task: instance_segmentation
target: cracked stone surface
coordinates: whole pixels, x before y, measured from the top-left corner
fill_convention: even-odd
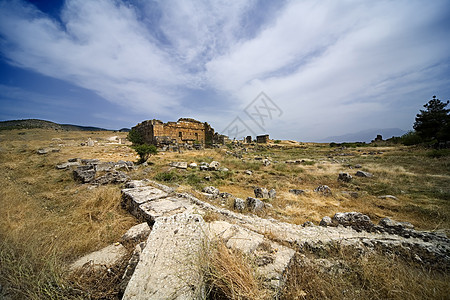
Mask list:
[[[163,217],[157,218],[147,241],[147,245],[140,256],[139,262],[126,288],[122,299],[126,300],[131,299],[135,300],[142,299],[199,299],[204,297],[205,291],[199,261],[205,234],[204,227],[205,223],[200,215],[190,214],[179,214],[168,217]]]
[[[186,261],[194,262],[188,253],[196,253],[204,239],[222,238],[227,247],[241,251],[252,257],[257,265],[257,271],[262,277],[266,286],[275,298],[283,283],[286,272],[294,261],[295,254],[311,251],[315,253],[325,253],[333,250],[336,245],[353,248],[359,251],[379,251],[383,253],[396,253],[408,257],[412,257],[417,261],[449,270],[450,266],[450,239],[437,233],[416,231],[408,224],[385,219],[377,225],[373,224],[367,216],[356,212],[344,213],[337,213],[326,226],[304,226],[286,223],[273,219],[266,219],[251,215],[246,215],[215,206],[186,193],[175,193],[169,187],[147,180],[144,182],[134,181],[132,185],[136,187],[122,190],[122,204],[134,215],[154,225],[143,252],[146,258],[140,261],[130,282],[125,299],[157,299],[171,295],[176,299],[191,299],[202,295],[203,284],[196,268],[199,264],[192,264],[191,270],[183,269]],[[203,214],[208,211],[219,214],[227,221],[216,221],[206,224],[200,216],[192,213]],[[189,275],[185,285],[181,285],[174,274]]]

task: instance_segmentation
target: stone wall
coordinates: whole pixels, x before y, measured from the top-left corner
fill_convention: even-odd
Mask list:
[[[257,143],[268,143],[269,141],[269,135],[261,135],[256,137],[257,139]]]
[[[132,128],[141,133],[146,143],[160,146],[166,144],[183,143],[194,144],[192,143],[210,144],[215,143],[216,138],[218,135],[210,125],[206,122],[203,123],[194,119],[186,118],[181,118],[176,122],[170,122],[164,123],[159,120],[150,120],[140,123]]]

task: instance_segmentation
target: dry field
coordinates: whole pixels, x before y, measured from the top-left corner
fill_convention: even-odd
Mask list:
[[[344,149],[331,147],[327,144],[307,144],[285,141],[266,147],[249,147],[242,160],[226,153],[242,151],[231,147],[174,153],[166,152],[150,157],[148,166],[141,166],[128,174],[133,179],[154,179],[183,191],[188,191],[203,199],[201,188],[211,185],[240,198],[253,197],[253,188],[257,186],[276,189],[277,199],[266,200],[274,206],[262,215],[297,224],[311,221],[317,224],[324,215],[333,216],[336,212],[357,211],[368,215],[375,222],[385,217],[412,223],[417,229],[450,232],[450,156],[447,150],[438,151],[400,146],[361,147]],[[70,171],[56,170],[55,165],[71,158],[96,158],[104,161],[137,160],[134,151],[125,145],[111,143],[106,139],[112,136],[126,137],[126,133],[102,132],[54,131],[33,129],[0,131],[0,187],[0,290],[8,288],[14,299],[116,299],[117,294],[107,291],[96,293],[96,285],[65,278],[64,266],[78,257],[117,241],[127,229],[136,224],[136,220],[120,207],[120,186],[104,186],[93,189],[75,182]],[[321,299],[325,298],[420,299],[428,298],[445,299],[450,293],[449,276],[381,257],[376,257],[368,261],[353,261],[354,275],[347,278],[319,276],[314,269],[295,269],[283,297],[287,299]],[[208,162],[219,161],[222,167],[229,168],[228,172],[173,169],[167,165],[172,161]],[[211,256],[221,264],[229,265],[230,254],[219,245],[220,254]],[[333,195],[324,196],[312,191],[319,185],[329,185]],[[45,147],[57,147],[61,151],[39,156],[36,150]],[[354,179],[348,183],[337,181],[339,172],[349,172]],[[224,201],[210,200],[215,204],[232,209],[232,199]],[[354,177],[357,169],[374,174],[372,178]],[[251,282],[245,295],[256,295],[257,283]],[[81,146],[89,137],[97,142],[94,147]],[[273,162],[267,167],[254,157],[261,158],[267,157]],[[252,298],[231,292],[225,295],[237,299]],[[306,189],[303,195],[290,194],[289,189]],[[285,160],[305,160],[299,164],[286,164]],[[396,199],[379,199],[384,195],[394,195]],[[252,170],[252,175],[245,174],[244,170]],[[362,168],[354,169],[358,163]]]

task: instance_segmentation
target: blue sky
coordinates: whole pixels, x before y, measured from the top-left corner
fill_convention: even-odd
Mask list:
[[[273,138],[309,141],[374,128],[392,128],[411,129],[415,115],[434,94],[441,100],[450,99],[450,1],[284,1],[252,0],[244,1],[128,0],[0,1],[0,120],[32,118],[115,129],[132,126],[146,119],[176,120],[180,117],[190,117],[209,122],[217,131],[223,131],[238,116],[254,134],[269,133]],[[244,110],[263,91],[281,111],[267,119],[261,129]]]

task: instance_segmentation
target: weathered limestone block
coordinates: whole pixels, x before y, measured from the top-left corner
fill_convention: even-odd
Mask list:
[[[193,214],[179,214],[168,217],[157,218],[147,241],[147,245],[140,256],[140,259],[124,293],[122,300],[181,299],[200,299],[205,297],[205,292],[200,263],[202,250],[204,246],[205,230],[205,224],[201,216]]]
[[[143,240],[147,238],[150,233],[151,230],[149,226],[146,222],[142,223],[134,226],[129,229],[121,238],[122,243],[136,243]]]
[[[221,238],[225,243],[228,248],[235,249],[252,256],[257,266],[257,273],[264,278],[265,285],[273,291],[277,291],[282,285],[284,281],[284,275],[289,266],[291,261],[295,254],[295,250],[289,248],[267,239],[263,235],[235,224],[231,224],[224,221],[214,221],[209,224],[208,231],[211,239]]]
[[[258,267],[257,269],[260,276],[264,278],[265,285],[273,290],[279,290],[285,282],[285,274],[289,267],[296,251],[292,249],[271,241],[266,241],[258,247],[258,248],[255,252],[256,260]]]
[[[368,216],[358,212],[348,212],[344,213],[337,213],[333,216],[332,221],[335,226],[339,225],[348,226],[349,226],[356,230],[362,230],[371,231],[374,226],[374,224],[373,224]]]
[[[156,188],[149,186],[142,187],[125,189],[122,190],[122,200],[121,204],[123,208],[127,209],[133,216],[138,216],[140,211],[139,206],[144,203],[149,201],[154,200],[168,196],[168,193]]]
[[[247,197],[246,201],[247,205],[247,207],[251,209],[254,212],[258,212],[264,209],[264,202],[258,199],[250,197]]]
[[[269,193],[267,189],[266,188],[256,187],[254,189],[255,198],[269,198]]]
[[[61,170],[66,169],[73,166],[79,166],[80,164],[80,163],[76,161],[74,162],[67,162],[60,164],[56,165],[56,169],[57,169]]]
[[[104,175],[97,178],[91,181],[91,184],[102,185],[111,184],[115,184],[127,182],[130,178],[124,173],[120,171],[111,171],[113,172],[109,172]]]
[[[361,171],[357,171],[355,174],[355,176],[362,177],[369,177],[367,178],[373,177],[373,174],[369,173],[370,172]]]
[[[125,188],[131,188],[144,187],[149,185],[150,181],[146,179],[142,180],[133,180],[129,181],[125,184]]]
[[[88,166],[78,166],[73,172],[73,176],[76,182],[77,181],[78,181],[82,183],[88,183],[92,181],[95,177],[96,172],[94,166],[90,165],[86,165]]]
[[[234,208],[239,211],[243,211],[245,209],[246,205],[245,201],[244,200],[240,198],[236,198],[234,201]]]
[[[89,266],[95,269],[100,269],[104,268],[107,269],[121,262],[127,255],[127,251],[125,247],[121,244],[117,243],[108,246],[100,250],[86,255],[82,257],[70,265],[69,270],[74,271],[83,267],[84,266]]]
[[[352,180],[352,176],[348,173],[344,172],[340,172],[338,176],[338,180],[341,181],[346,182],[350,182]]]
[[[188,165],[187,162],[171,162],[169,165],[176,168],[183,169],[187,169]]]
[[[239,250],[245,253],[250,253],[254,252],[259,245],[263,242],[264,236],[262,235],[244,228],[237,225],[234,225],[224,221],[215,221],[210,224],[209,228],[212,237],[217,236],[221,237],[225,242],[227,247]]]
[[[151,224],[153,224],[157,218],[164,216],[170,216],[176,214],[182,213],[187,211],[191,211],[194,209],[194,205],[185,199],[181,198],[171,197],[167,197],[165,198],[161,198],[154,200],[146,202],[140,205],[136,217]]]
[[[220,163],[216,161],[212,161],[209,165],[209,170],[218,170],[218,169],[220,165]]]

